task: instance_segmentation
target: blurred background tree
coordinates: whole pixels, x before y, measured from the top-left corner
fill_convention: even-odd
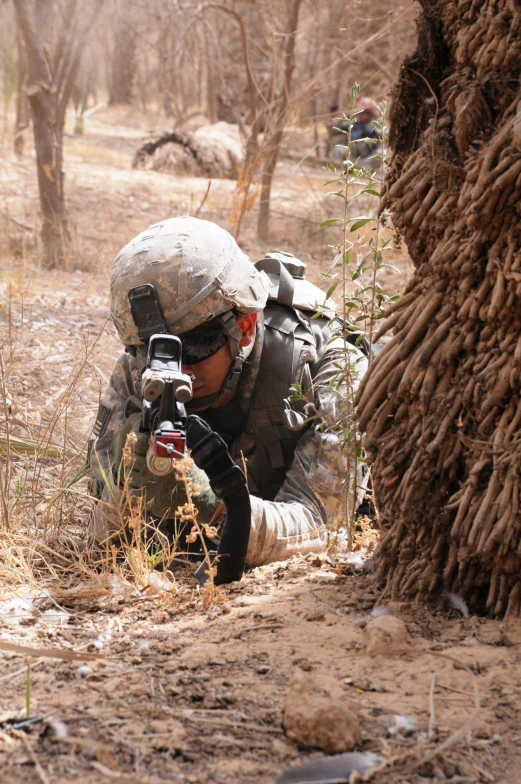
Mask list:
[[[88,35],[101,7],[102,0],[93,0],[87,10],[80,9],[77,0],[58,2],[51,0],[13,0],[19,35],[22,40],[19,51],[24,52],[27,66],[27,79],[20,86],[28,97],[33,124],[35,142],[40,200],[43,222],[41,235],[47,266],[56,266],[64,260],[69,235],[65,208],[62,157],[63,131],[67,106],[77,77],[83,49],[88,39]],[[18,63],[24,63],[23,56]]]
[[[17,154],[23,155],[29,118],[34,128],[43,223],[42,237],[47,264],[60,264],[66,253],[68,226],[63,186],[62,143],[67,106],[74,106],[75,133],[82,133],[84,114],[109,105],[122,115],[126,108],[141,113],[151,132],[194,128],[223,120],[237,127],[245,148],[245,159],[241,167],[232,229],[239,233],[243,217],[256,203],[258,236],[266,243],[270,236],[271,185],[281,148],[298,160],[328,158],[330,151],[324,129],[346,108],[349,91],[353,83],[361,82],[363,91],[378,101],[386,97],[404,55],[414,45],[413,0],[385,0],[375,12],[359,0],[327,0],[319,4],[310,0],[225,0],[214,2],[146,0],[93,0],[85,5],[73,0],[5,0],[0,5],[0,50],[7,53],[0,61],[4,125]],[[300,140],[292,142],[292,133],[310,128],[313,142],[303,149]],[[8,120],[16,106],[16,118]]]

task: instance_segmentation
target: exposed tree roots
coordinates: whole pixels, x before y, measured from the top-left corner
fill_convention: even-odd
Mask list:
[[[417,271],[399,302],[391,307],[380,332],[394,335],[372,366],[359,393],[359,416],[373,468],[373,480],[382,522],[382,536],[376,562],[378,578],[387,596],[432,598],[446,590],[462,594],[473,609],[499,616],[521,611],[521,160],[521,12],[515,0],[422,1],[418,51],[404,63],[393,106],[391,129],[394,158],[384,197],[384,207],[391,210],[394,223],[406,241]]]

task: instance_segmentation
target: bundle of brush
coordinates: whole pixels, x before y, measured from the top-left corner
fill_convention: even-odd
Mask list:
[[[139,147],[134,156],[132,164],[133,168],[142,168],[203,177],[237,179],[244,157],[243,145],[238,126],[223,121],[210,125],[202,126],[192,133],[177,128],[154,136]]]
[[[395,155],[382,200],[407,244],[416,269],[403,297],[389,309],[380,333],[392,336],[385,349],[375,360],[359,391],[358,420],[366,435],[383,533],[375,567],[385,595],[427,598],[448,590],[464,597],[472,610],[496,615],[519,614],[521,605],[521,515],[520,511],[521,425],[521,26],[521,5],[513,0],[463,0],[459,2],[421,0],[418,51],[403,64],[391,112],[391,144]]]

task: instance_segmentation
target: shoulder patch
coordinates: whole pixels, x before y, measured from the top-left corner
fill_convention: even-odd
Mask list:
[[[108,423],[112,414],[113,409],[113,405],[108,405],[102,402],[101,402],[99,406],[96,420],[93,429],[93,436],[97,438],[101,437],[105,431]]]

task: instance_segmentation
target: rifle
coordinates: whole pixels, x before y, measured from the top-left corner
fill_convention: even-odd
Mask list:
[[[142,375],[142,414],[139,431],[150,435],[149,445],[146,457],[147,468],[156,476],[165,476],[174,469],[176,460],[184,458],[186,451],[186,428],[187,416],[184,404],[192,399],[192,378],[182,372],[182,344],[177,336],[166,334],[151,335],[149,340],[146,367]]]
[[[195,415],[187,416],[184,404],[192,398],[192,378],[182,372],[182,345],[179,337],[168,334],[156,334],[149,337],[147,361],[142,377],[143,406],[139,432],[149,433],[150,440],[146,458],[148,468],[154,475],[165,476],[174,469],[176,461],[185,457],[187,447],[196,465],[207,474],[213,493],[225,503],[226,516],[217,551],[209,553],[215,555],[217,571],[213,581],[217,585],[240,580],[244,573],[251,521],[251,506],[245,475],[233,461],[224,440],[202,419]],[[196,572],[196,577],[201,584],[207,583],[207,570],[210,565],[203,562]]]

